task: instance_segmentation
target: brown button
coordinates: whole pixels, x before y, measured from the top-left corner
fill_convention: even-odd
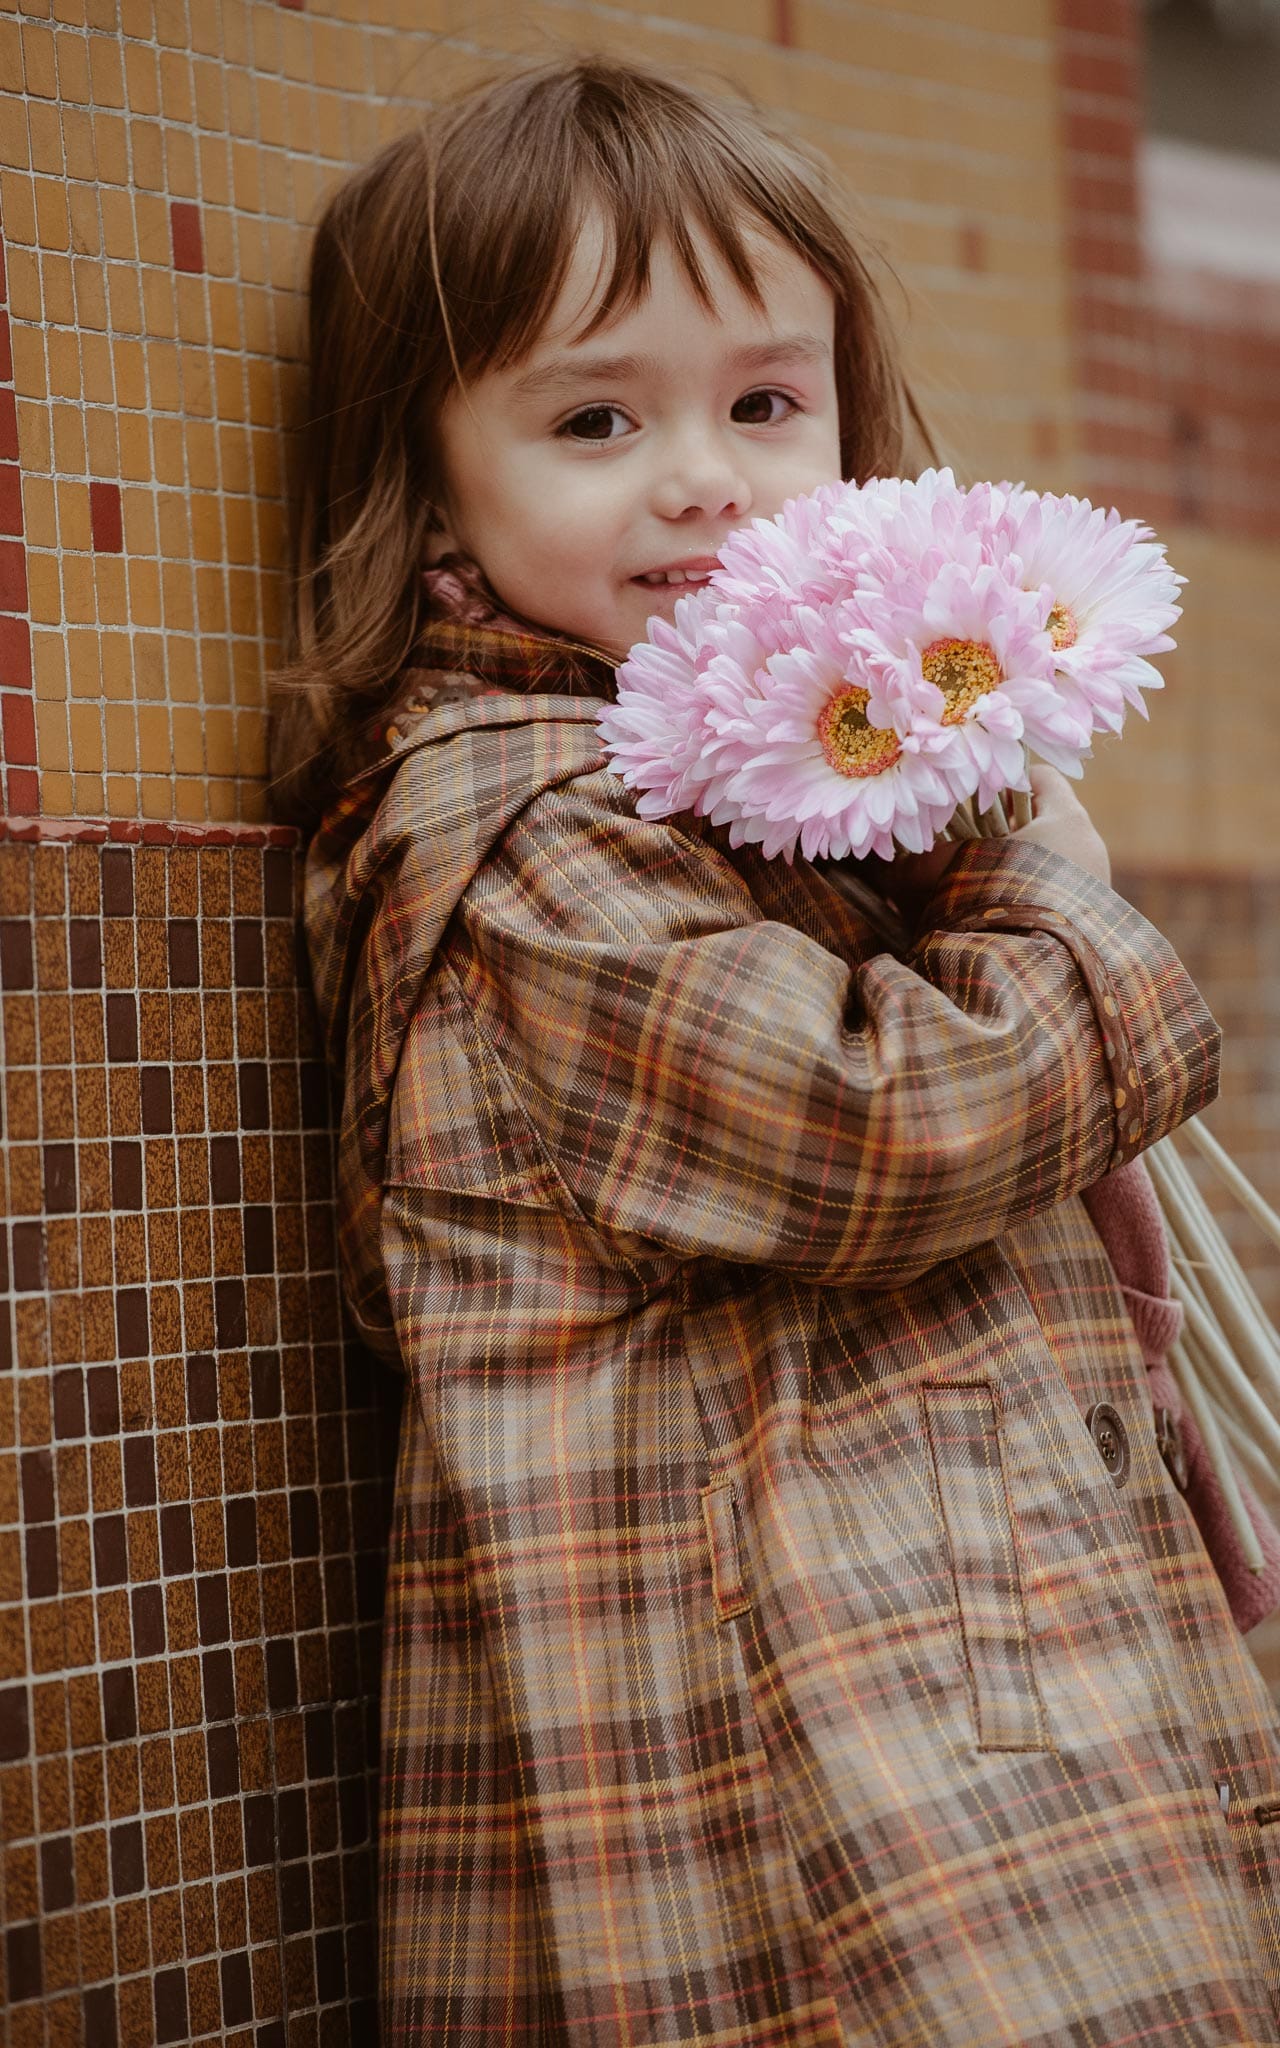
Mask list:
[[[1128,1476],[1130,1461],[1126,1429],[1117,1411],[1110,1404],[1100,1403],[1089,1408],[1084,1420],[1096,1445],[1105,1467],[1117,1485],[1122,1485]]]
[[[1161,1406],[1154,1410],[1156,1444],[1165,1466],[1180,1492],[1185,1492],[1188,1476],[1188,1468],[1186,1454],[1176,1420],[1168,1408]]]

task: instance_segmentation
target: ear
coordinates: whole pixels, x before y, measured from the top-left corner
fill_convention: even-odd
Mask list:
[[[423,550],[423,567],[435,566],[445,555],[459,552],[458,542],[451,528],[446,511],[435,503],[430,508],[429,523]]]

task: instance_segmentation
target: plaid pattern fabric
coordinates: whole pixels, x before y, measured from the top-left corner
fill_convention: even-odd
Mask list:
[[[1205,1104],[1216,1085],[1217,1031],[1166,943],[1103,885],[1033,846],[986,843],[960,852],[912,948],[895,951],[829,876],[728,851],[716,833],[643,823],[601,759],[579,656],[539,662],[534,696],[518,639],[470,635],[475,694],[401,721],[390,757],[355,782],[312,846],[307,914],[316,982],[343,1088],[343,1252],[356,1320],[409,1374],[390,1580],[384,1714],[382,1977],[387,2041],[457,2048],[699,2043],[729,2048],[1276,2043],[1280,2038],[1278,1731],[1190,1519],[1157,1454],[1143,1367],[1112,1272],[1076,1192]],[[1103,1400],[1128,1432],[1129,1472],[1117,1486],[1083,1420]]]

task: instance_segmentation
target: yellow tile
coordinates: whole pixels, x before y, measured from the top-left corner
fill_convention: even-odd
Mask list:
[[[35,711],[37,734],[37,751],[43,778],[47,778],[49,771],[66,771],[70,765],[70,749],[66,710],[62,704],[37,703]]]
[[[153,560],[128,563],[129,601],[130,619],[135,626],[159,626],[162,616],[162,608],[158,565]]]
[[[103,780],[100,774],[77,773],[72,776],[72,801],[67,807],[69,814],[82,817],[103,816],[105,804]]]
[[[107,257],[121,263],[137,261],[137,242],[132,199],[126,191],[109,188],[100,192],[99,200],[104,252]]]
[[[54,397],[79,399],[81,395],[80,352],[75,332],[64,329],[51,329],[47,336],[47,351],[49,390]]]
[[[199,641],[201,701],[206,705],[230,703],[231,698],[231,685],[229,651],[225,640],[214,635],[207,635]]]
[[[104,405],[111,404],[115,397],[111,344],[105,335],[82,331],[79,340],[79,351],[81,363],[81,381],[85,399],[89,404]]]
[[[184,428],[179,420],[162,419],[154,421],[152,427],[153,466],[155,479],[159,483],[183,485],[186,480]]]
[[[54,467],[60,475],[77,475],[85,473],[87,466],[83,421],[83,415],[79,408],[63,405],[52,408]]]
[[[51,420],[46,404],[23,399],[20,395],[16,408],[17,414],[19,459],[25,474],[48,472],[52,466]]]
[[[107,630],[101,635],[99,653],[103,694],[108,701],[132,701],[134,693],[133,665],[131,644],[127,633]]]
[[[149,489],[125,488],[122,493],[122,513],[126,556],[132,558],[157,555],[157,544],[154,495]]]
[[[230,568],[226,577],[230,622],[232,633],[248,636],[256,636],[259,630],[259,601],[258,580],[251,571]]]
[[[72,224],[68,215],[68,188],[56,178],[36,178],[35,183],[35,237],[43,250],[65,250],[72,245]]]
[[[180,820],[189,822],[204,821],[208,815],[205,780],[202,774],[198,777],[186,776],[179,779],[174,783],[174,816]]]
[[[56,487],[58,538],[63,550],[88,552],[93,548],[88,484],[61,480]]]
[[[61,113],[57,105],[27,101],[27,122],[33,171],[58,178],[64,174]]]
[[[34,179],[18,171],[6,170],[0,173],[0,216],[3,220],[6,244],[34,244],[36,239]]]
[[[104,810],[109,817],[136,817],[138,813],[138,785],[135,778],[106,776],[105,783]]]
[[[207,208],[202,215],[205,271],[210,278],[226,279],[236,275],[236,243],[232,216],[228,213]]]
[[[207,61],[196,59],[192,66],[194,109],[194,122],[200,129],[217,131],[223,128],[226,116],[223,66],[220,61]],[[202,165],[205,142],[201,139]]]
[[[56,773],[42,767],[42,803],[46,815],[56,817],[74,815],[73,790],[73,779],[69,774],[60,772]],[[42,740],[40,750],[42,764],[47,759]]]
[[[61,100],[78,104],[88,104],[91,97],[87,42],[83,35],[63,33],[55,36],[55,52],[58,90]]]
[[[14,388],[19,397],[45,399],[48,390],[43,337],[39,330],[15,325],[11,330]]]
[[[119,12],[117,0],[87,0],[85,11],[87,23],[91,28],[113,33],[119,30]]]
[[[219,421],[243,421],[246,417],[245,374],[242,359],[220,352],[214,359],[215,410]]]
[[[94,149],[99,185],[115,187],[127,185],[129,179],[127,126],[119,115],[95,110],[93,118]]]
[[[126,45],[124,58],[126,103],[135,115],[154,115],[160,112],[159,99],[158,66],[156,53],[139,42]]]
[[[15,95],[2,95],[0,99],[0,165],[25,171],[30,165],[30,147],[26,104]],[[3,66],[3,41],[0,39],[0,66]]]
[[[175,413],[181,409],[181,395],[178,370],[178,354],[175,346],[170,342],[150,341],[146,347],[148,385],[151,404],[157,411]]]
[[[32,634],[33,685],[36,698],[64,700],[67,693],[67,642],[62,632],[45,632],[37,631]]]
[[[138,750],[140,765],[145,773],[166,773],[171,759],[170,718],[169,710],[162,706],[139,706],[137,713]]]
[[[212,775],[231,775],[236,773],[238,766],[233,713],[220,709],[213,709],[208,713],[205,724],[205,755],[208,772]]]
[[[100,555],[95,560],[96,611],[99,621],[105,625],[122,625],[128,622],[127,568],[122,556]]]
[[[188,46],[189,38],[185,0],[155,0],[155,34],[157,42],[171,49],[184,49]]]
[[[168,128],[165,133],[165,186],[171,197],[193,200],[199,196],[199,189],[195,138],[178,128]]]
[[[66,633],[66,658],[70,684],[70,695],[74,698],[98,701],[102,694],[102,670],[99,634],[95,630],[71,628]],[[67,695],[65,681],[61,695]]]
[[[126,410],[141,410],[147,403],[145,354],[141,344],[122,339],[112,341],[112,357],[117,405]]]
[[[188,423],[184,433],[187,477],[193,489],[214,491],[218,488],[220,480],[215,430],[211,424],[200,422]]]
[[[97,621],[97,605],[93,558],[81,555],[63,556],[61,567],[62,615],[68,622],[87,623]]]
[[[51,253],[40,256],[40,287],[44,319],[51,324],[70,326],[74,324],[75,314],[72,261],[70,257]]]
[[[168,699],[175,704],[198,704],[200,700],[199,676],[195,640],[184,635],[170,633],[166,642],[166,682]]]
[[[167,819],[173,815],[172,787],[168,779],[143,776],[140,786],[140,809],[144,817],[155,819]]]
[[[99,260],[91,258],[73,258],[72,266],[76,324],[82,329],[105,331],[107,327],[106,270]]]
[[[196,112],[192,63],[189,58],[174,51],[166,49],[162,51],[160,59],[160,88],[162,113],[167,121],[189,124],[194,121]]]
[[[171,271],[147,267],[142,272],[142,291],[144,330],[149,336],[172,339],[176,333],[176,311],[173,275]]]
[[[60,622],[63,616],[61,586],[57,556],[28,549],[26,564],[27,572],[29,615],[33,623],[50,625]]]
[[[194,626],[193,580],[190,568],[186,563],[162,562],[160,566],[164,624],[171,630],[192,630]]]
[[[122,108],[125,103],[123,72],[123,52],[117,40],[103,36],[90,36],[88,46],[92,101],[96,107]]]
[[[177,709],[172,715],[173,766],[178,775],[201,775],[205,765],[204,748],[204,717],[201,712],[190,709]]]
[[[65,25],[85,26],[88,19],[88,8],[85,0],[54,0],[52,12],[54,20]]]
[[[229,617],[225,577],[221,568],[213,569],[198,567],[196,571],[197,612],[202,633],[211,636],[227,634]]]
[[[156,192],[162,190],[165,184],[165,156],[162,132],[158,123],[151,120],[132,119],[129,123],[129,136],[134,186],[145,191]]]
[[[168,206],[164,198],[154,193],[134,190],[134,216],[139,261],[166,267],[171,265],[173,256],[171,226]]]
[[[96,704],[72,703],[68,712],[70,735],[71,761],[78,775],[85,773],[100,773],[103,765],[102,730],[102,713]]]
[[[8,278],[11,316],[16,320],[38,323],[43,319],[43,301],[41,281],[43,262],[57,258],[41,258],[31,249],[13,248],[8,253]]]
[[[105,732],[105,763],[108,771],[118,774],[132,774],[138,767],[138,747],[133,706],[107,705],[103,713]]]
[[[54,39],[50,31],[33,23],[23,23],[21,34],[23,76],[26,91],[32,96],[49,99],[57,98],[57,84]]]
[[[135,633],[133,641],[134,682],[138,699],[144,701],[161,701],[165,695],[165,642],[161,635],[153,633]]]
[[[199,418],[209,417],[213,410],[213,387],[210,356],[206,350],[186,347],[178,351],[184,407],[187,414]]]
[[[57,548],[57,516],[54,484],[47,478],[27,475],[22,480],[23,516],[25,539],[28,547]]]

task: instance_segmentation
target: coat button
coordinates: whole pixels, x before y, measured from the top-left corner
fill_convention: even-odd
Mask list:
[[[1180,1492],[1185,1492],[1188,1479],[1188,1467],[1186,1453],[1177,1422],[1169,1409],[1160,1405],[1154,1411],[1156,1444],[1166,1468]]]
[[[1122,1485],[1128,1476],[1130,1461],[1126,1429],[1117,1411],[1110,1404],[1100,1403],[1089,1408],[1084,1420],[1096,1445],[1105,1467],[1117,1485]]]

